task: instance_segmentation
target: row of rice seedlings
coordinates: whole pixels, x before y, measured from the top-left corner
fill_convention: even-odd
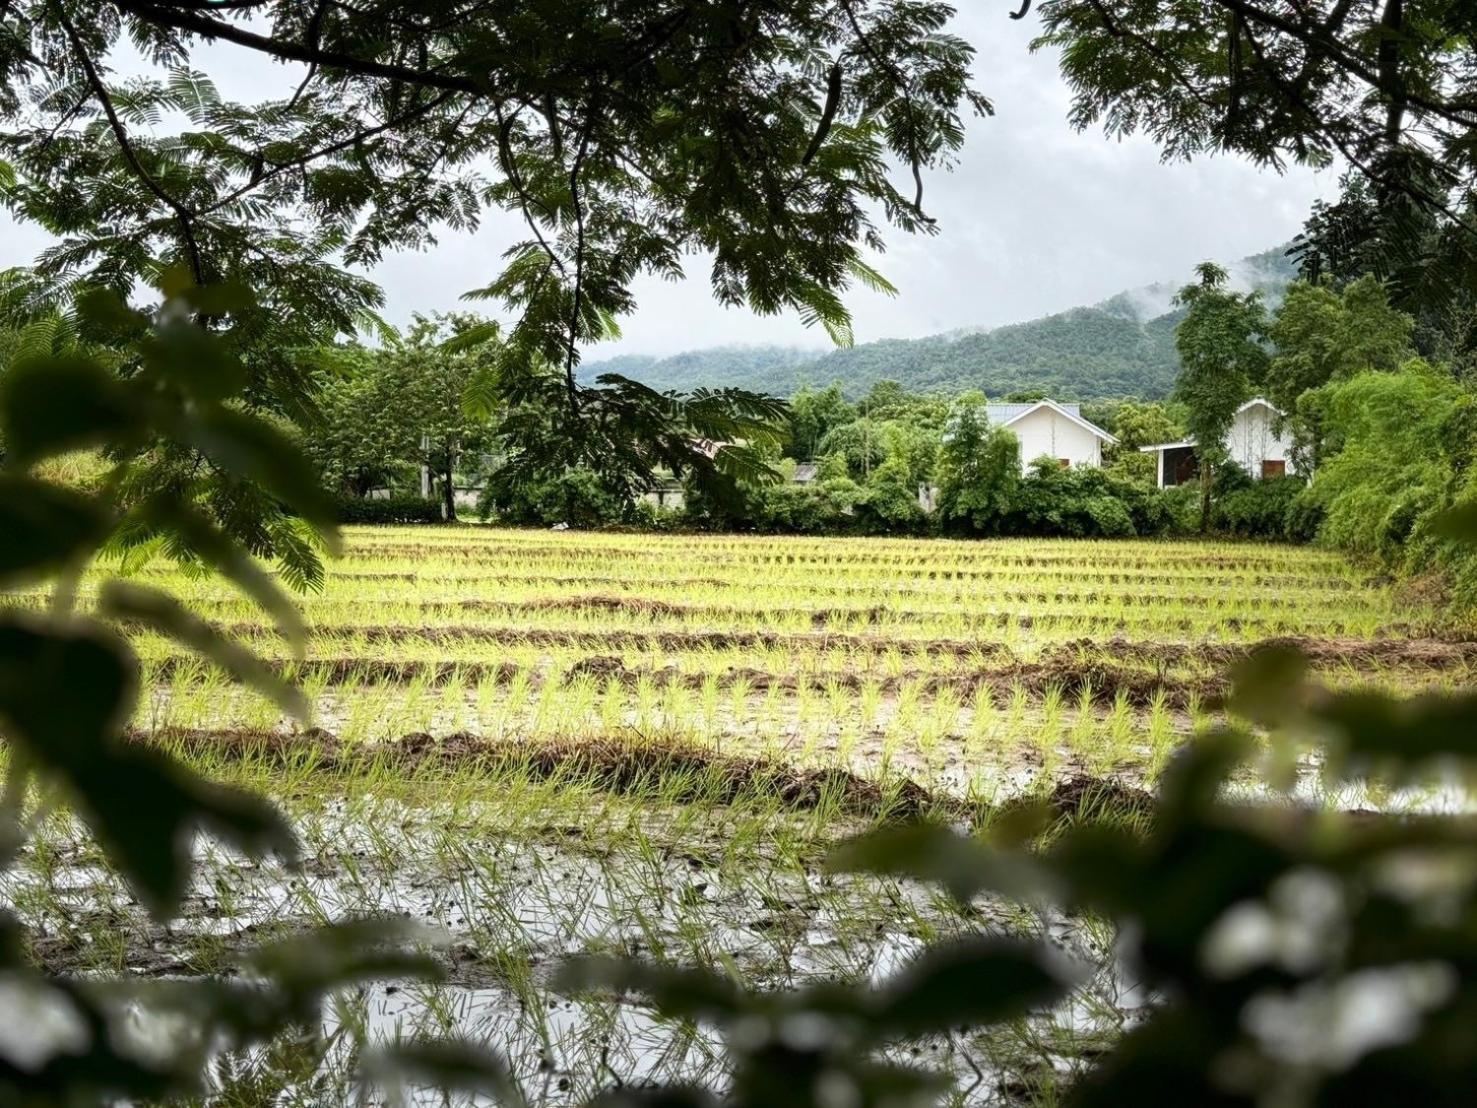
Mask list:
[[[1147,636],[1245,638],[1248,634],[1301,633],[1367,636],[1396,621],[1418,630],[1436,624],[1435,617],[1393,610],[1388,602],[1363,603],[1339,593],[1304,601],[1282,590],[1237,590],[1218,597],[1180,597],[1157,591],[1016,600],[1006,593],[935,606],[885,601],[830,608],[802,588],[782,597],[768,598],[751,593],[712,605],[690,596],[672,601],[655,594],[518,596],[505,593],[483,600],[466,596],[442,602],[425,594],[307,598],[302,605],[311,624],[323,628],[424,628],[432,635],[442,626],[512,630],[533,626],[545,631],[722,631],[801,635],[811,632],[909,638],[1069,638],[1096,633],[1132,633]],[[206,615],[229,627],[262,619],[244,599],[222,592],[186,598]]]

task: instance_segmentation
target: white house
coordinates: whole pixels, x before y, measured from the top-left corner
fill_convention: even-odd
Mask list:
[[[1101,467],[1103,446],[1117,441],[1112,435],[1081,416],[1079,404],[1059,404],[1048,399],[1030,403],[986,404],[986,414],[991,425],[1005,427],[1014,433],[1019,441],[1022,468],[1041,456],[1057,459],[1063,467],[1082,466]]]
[[[1285,429],[1279,434],[1276,426],[1285,414],[1263,398],[1256,397],[1239,407],[1225,439],[1225,447],[1231,460],[1256,479],[1279,476],[1297,471],[1291,454],[1292,442]],[[1160,488],[1182,484],[1198,478],[1199,464],[1193,439],[1178,442],[1143,446],[1141,452],[1157,454],[1157,481]]]

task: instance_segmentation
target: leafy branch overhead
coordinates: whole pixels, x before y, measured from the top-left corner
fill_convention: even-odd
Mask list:
[[[330,258],[370,265],[388,250],[429,245],[441,229],[470,230],[495,206],[521,215],[529,233],[478,293],[520,311],[509,340],[571,376],[578,349],[633,306],[633,283],[640,274],[679,277],[683,254],[706,250],[713,258],[713,290],[721,301],[766,313],[795,310],[844,338],[850,325],[838,292],[852,280],[875,281],[861,251],[882,248],[882,226],[931,231],[922,189],[924,171],[947,165],[963,141],[963,116],[990,106],[970,85],[971,46],[948,32],[950,5],[886,0],[689,4],[658,0],[609,7],[574,0],[530,5],[517,0],[437,0],[410,10],[369,3],[186,4],[147,0],[31,0],[7,5],[6,35],[0,38],[0,110],[11,123],[0,144],[16,179],[4,192],[9,207],[62,238],[37,269],[53,294],[83,280],[125,288],[161,256],[185,266],[198,283],[273,267],[271,288],[325,280]],[[194,64],[206,43],[273,73],[279,93],[254,105],[229,102]],[[124,79],[109,66],[127,41],[151,61],[150,75]],[[373,295],[352,284],[337,289],[339,304]],[[905,167],[906,189],[892,182],[895,159]]]

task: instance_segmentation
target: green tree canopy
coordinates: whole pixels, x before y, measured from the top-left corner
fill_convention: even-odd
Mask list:
[[[1225,441],[1239,406],[1251,397],[1254,386],[1264,378],[1268,355],[1261,341],[1266,329],[1265,311],[1259,293],[1236,293],[1227,287],[1228,273],[1221,267],[1208,261],[1196,268],[1200,279],[1180,290],[1177,300],[1187,311],[1176,332],[1176,342],[1183,366],[1174,394],[1186,407],[1186,430],[1195,443],[1200,462],[1204,518],[1208,519],[1211,482],[1214,469],[1226,460]]]
[[[1293,285],[1273,318],[1268,334],[1277,349],[1266,370],[1265,393],[1270,400],[1288,414],[1296,451],[1304,470],[1312,471],[1322,460],[1324,438],[1318,414],[1322,408],[1310,394],[1331,382],[1345,380],[1365,371],[1395,371],[1416,354],[1411,344],[1416,320],[1391,306],[1383,283],[1366,274],[1339,290],[1300,282]]]
[[[1184,435],[1184,426],[1163,403],[1125,401],[1115,406],[1109,420],[1109,428],[1118,440],[1116,450],[1120,452],[1137,451],[1141,446],[1176,441]]]
[[[1279,406],[1291,410],[1301,392],[1366,370],[1395,371],[1415,353],[1411,343],[1415,320],[1391,306],[1385,288],[1378,280],[1367,274],[1340,290],[1301,282],[1293,283],[1274,316],[1268,334],[1277,351],[1269,363],[1265,384],[1266,397]]]
[[[835,383],[818,392],[806,385],[791,398],[789,418],[790,430],[789,452],[797,459],[806,460],[817,456],[821,442],[831,430],[854,419],[857,411],[844,399],[839,383]]]
[[[56,291],[79,279],[125,289],[163,259],[183,265],[200,284],[224,274],[244,280],[271,273],[270,294],[300,300],[304,289],[332,287],[337,295],[316,299],[319,314],[341,325],[374,294],[331,263],[372,264],[390,249],[429,245],[441,228],[472,229],[490,206],[520,214],[529,232],[477,294],[517,311],[508,339],[520,352],[573,371],[580,349],[634,305],[633,283],[642,273],[676,278],[685,249],[710,252],[717,298],[764,313],[792,310],[845,339],[850,321],[838,293],[854,280],[885,288],[860,251],[881,242],[882,226],[929,232],[922,185],[924,171],[947,164],[963,142],[963,116],[990,108],[969,83],[972,48],[947,30],[952,7],[932,0],[689,5],[656,0],[611,6],[575,0],[428,0],[395,15],[375,3],[174,3],[151,0],[25,0],[8,4],[0,51],[0,107],[11,210],[66,239],[38,261],[37,274]],[[254,104],[226,101],[202,66],[272,63],[277,92]],[[126,42],[137,44],[148,73],[123,82],[109,71],[110,58]]]
[[[965,402],[958,405],[945,431],[939,452],[937,469],[938,511],[945,522],[964,523],[981,533],[996,529],[1010,507],[1021,478],[1020,444],[1013,433],[1002,427],[992,427],[979,406]]]

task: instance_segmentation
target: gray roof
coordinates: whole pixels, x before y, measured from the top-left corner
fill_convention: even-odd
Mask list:
[[[792,479],[795,484],[806,484],[812,482],[815,478],[819,468],[818,464],[810,463],[801,463],[796,466]]]
[[[1017,417],[1037,406],[1040,401],[1025,403],[989,403],[985,406],[987,417],[991,425],[1000,425]],[[1081,418],[1080,405],[1075,403],[1063,403],[1054,402],[1059,407],[1073,416]]]

